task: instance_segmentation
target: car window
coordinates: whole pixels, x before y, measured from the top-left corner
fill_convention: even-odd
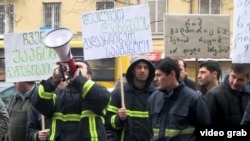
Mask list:
[[[15,95],[17,91],[16,90],[15,86],[11,86],[11,87],[6,88],[0,92],[0,97],[4,103],[5,105],[6,106],[7,106],[9,102],[13,95],[14,96]]]

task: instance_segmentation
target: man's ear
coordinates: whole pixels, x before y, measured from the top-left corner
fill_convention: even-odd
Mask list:
[[[87,75],[88,80],[91,80],[92,79],[92,75],[88,74]]]
[[[187,74],[188,71],[188,68],[184,68],[184,70]]]

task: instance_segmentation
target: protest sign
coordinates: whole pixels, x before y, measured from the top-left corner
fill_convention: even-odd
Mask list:
[[[85,60],[89,60],[105,58],[111,58],[121,56],[151,52],[152,50],[152,39],[150,22],[149,9],[149,5],[139,5],[135,6],[131,6],[122,8],[102,10],[87,13],[83,13],[81,17],[82,30],[82,34],[84,45],[84,56]]]
[[[45,47],[44,43],[43,42],[45,35],[49,32],[47,31],[32,31],[34,32],[18,33],[13,33],[5,34],[4,39],[5,45],[4,49],[5,53],[5,74],[6,72],[5,78],[6,82],[30,81],[34,81],[39,80],[46,79],[50,77],[52,73],[53,67],[55,67],[56,62],[59,60],[58,56],[54,50],[50,48]]]
[[[249,58],[250,50],[250,20],[249,22],[250,14],[250,0],[235,0],[234,3],[234,27],[233,36],[234,40],[232,52],[232,62],[235,63],[250,63],[250,56]]]
[[[165,54],[166,56],[177,57],[182,57],[187,58],[185,57],[208,58],[229,58],[230,50],[230,34],[229,30],[230,26],[229,17],[228,15],[199,15],[194,14],[190,15],[190,14],[186,15],[174,14],[164,14],[164,32]]]

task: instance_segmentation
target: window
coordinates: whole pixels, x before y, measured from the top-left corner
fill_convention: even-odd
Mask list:
[[[60,3],[44,3],[44,26],[53,28],[54,29],[59,28],[60,26]]]
[[[1,4],[0,7],[0,35],[6,33],[13,32],[14,30],[14,5],[12,4],[4,5],[6,4]],[[6,26],[5,22],[6,18],[6,14],[8,13],[9,17],[9,21],[8,28],[9,26],[8,30],[10,31],[5,31],[6,29],[5,30]]]
[[[96,10],[110,9],[114,8],[114,1],[112,0],[97,0],[96,3]]]
[[[163,17],[166,11],[166,0],[149,0],[146,2],[148,2],[150,9],[150,18],[151,26],[151,30],[153,34],[163,34]]]
[[[92,80],[97,81],[114,81],[115,79],[115,75],[114,77],[115,71],[115,58],[106,58],[104,59],[88,60],[87,62],[90,64],[92,72]],[[71,48],[72,53],[75,58],[82,57],[83,55],[83,49],[78,47],[79,48]]]
[[[200,14],[220,14],[221,2],[220,0],[200,0],[199,5],[200,10]]]

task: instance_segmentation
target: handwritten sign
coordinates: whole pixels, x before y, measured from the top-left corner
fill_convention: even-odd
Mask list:
[[[164,17],[164,33],[165,51],[165,55],[175,57],[190,57],[205,58],[203,57],[212,58],[222,58],[220,57],[228,58],[230,53],[230,35],[229,28],[230,30],[229,21],[229,16],[227,15],[187,15],[169,14],[165,14]]]
[[[5,67],[6,79],[5,77],[6,82],[32,81],[40,80],[49,78],[51,76],[53,68],[58,60],[59,60],[58,56],[54,50],[46,47],[45,46],[43,42],[45,35],[49,32],[47,31],[35,31],[33,32],[21,33],[5,34],[4,39],[5,45],[4,49],[5,53]]]
[[[131,6],[122,8],[103,10],[87,13],[83,13],[81,18],[82,28],[82,34],[84,45],[84,58],[87,60],[97,59],[104,58],[111,58],[119,56],[123,56],[127,55],[144,53],[152,51],[152,42],[150,22],[149,11],[149,5],[138,5],[136,6]]]
[[[250,50],[250,20],[249,22],[250,14],[250,0],[235,0],[234,3],[234,29],[233,33],[234,43],[232,51],[232,62],[235,63],[250,63],[250,56],[249,58]]]

